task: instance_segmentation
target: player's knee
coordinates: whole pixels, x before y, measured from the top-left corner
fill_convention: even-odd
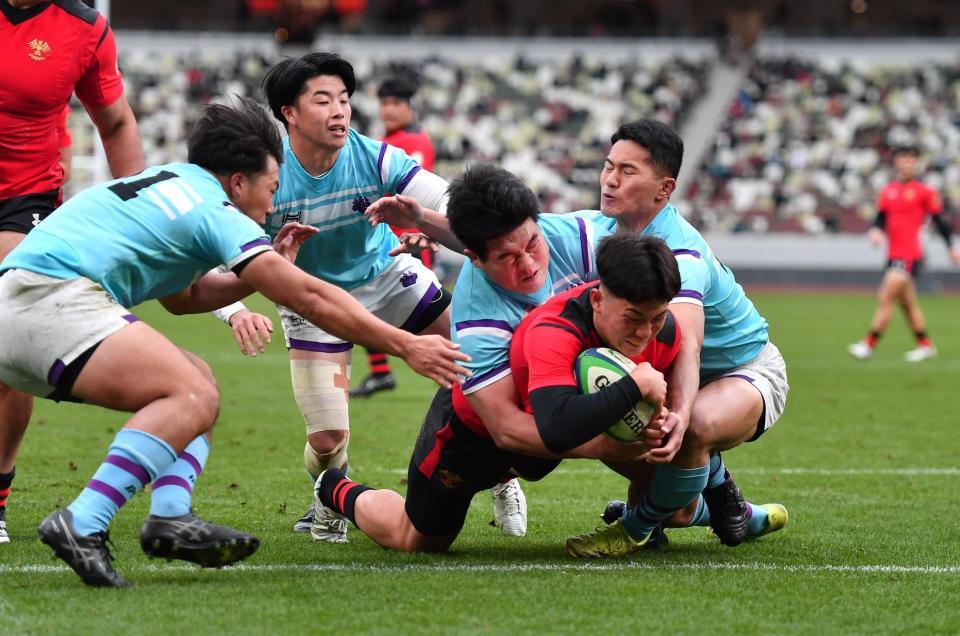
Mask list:
[[[683,448],[708,448],[715,440],[716,434],[720,423],[714,413],[708,410],[702,410],[700,411],[695,411],[691,417],[688,428],[684,435],[683,442]]]
[[[179,412],[189,420],[196,430],[197,434],[203,433],[212,428],[219,414],[220,400],[218,389],[212,384],[204,380],[195,383],[183,391],[179,400],[181,404]]]
[[[345,430],[330,430],[310,433],[308,436],[308,446],[317,457],[323,461],[329,460],[342,453],[345,453],[349,438],[349,431]]]

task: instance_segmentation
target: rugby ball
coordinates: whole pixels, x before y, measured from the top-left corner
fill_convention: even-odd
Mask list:
[[[613,349],[603,347],[587,349],[577,356],[574,368],[575,377],[580,391],[585,394],[591,394],[599,391],[625,376],[636,366],[630,359]],[[649,423],[653,415],[654,407],[646,402],[641,401],[620,420],[610,427],[606,432],[609,437],[621,442],[631,442],[639,439],[644,429]]]

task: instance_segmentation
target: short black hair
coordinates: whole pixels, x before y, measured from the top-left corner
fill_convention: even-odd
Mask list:
[[[416,93],[418,88],[415,82],[407,76],[394,76],[386,79],[378,86],[377,96],[381,99],[388,97],[398,98],[409,102]]]
[[[920,153],[920,149],[917,145],[909,144],[901,144],[903,145],[898,145],[893,148],[893,156],[895,157],[902,154],[907,154],[912,155],[915,157],[919,157]]]
[[[448,189],[449,199],[447,206],[450,228],[464,246],[476,254],[481,260],[485,260],[488,254],[487,241],[501,237],[513,231],[529,219],[536,221],[539,217],[540,203],[536,195],[519,179],[508,171],[490,164],[477,164],[467,168],[465,172],[451,183]]]
[[[347,89],[348,96],[352,96],[357,86],[357,82],[353,67],[350,63],[335,53],[311,52],[299,58],[285,58],[268,70],[262,81],[262,87],[274,117],[286,127],[287,123],[281,109],[285,106],[293,105],[306,88],[307,81],[322,75],[339,76]]]
[[[676,132],[670,127],[657,120],[648,118],[622,124],[611,138],[611,145],[622,140],[633,141],[647,150],[649,154],[651,164],[662,173],[674,178],[678,177],[683,157],[684,146],[682,140]]]
[[[662,239],[652,236],[643,236],[632,233],[622,232],[604,238],[599,245],[596,258],[597,268],[601,284],[615,296],[631,303],[644,303],[653,301],[668,302],[679,294],[681,280],[677,262],[673,252]]]
[[[206,107],[204,114],[195,126],[187,141],[188,161],[219,175],[227,175],[239,172],[250,175],[266,170],[268,156],[273,156],[279,164],[283,159],[282,139],[278,128],[260,104],[249,98],[239,98],[236,105],[211,104]]]

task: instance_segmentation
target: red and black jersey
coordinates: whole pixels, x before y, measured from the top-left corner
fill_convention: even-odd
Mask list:
[[[928,185],[916,180],[907,182],[893,181],[886,185],[879,195],[877,205],[878,211],[885,216],[885,228],[888,239],[888,259],[895,260],[917,261],[922,259],[923,251],[921,234],[927,216],[939,214],[942,210],[942,203],[939,193]]]
[[[532,310],[519,325],[512,337],[509,357],[512,376],[517,389],[521,408],[528,413],[533,413],[529,395],[536,390],[551,387],[577,387],[573,366],[580,353],[589,348],[605,346],[594,328],[592,306],[589,299],[589,291],[599,285],[597,281],[575,287],[551,298],[543,305]],[[680,329],[672,314],[668,312],[664,325],[659,333],[638,356],[631,358],[635,363],[648,362],[656,369],[664,373],[669,370],[679,351],[680,343]],[[458,386],[454,386],[453,395],[454,409],[460,419],[474,432],[487,435],[486,428]]]
[[[403,129],[397,130],[383,137],[383,141],[391,145],[402,149],[424,169],[432,172],[435,161],[435,151],[430,137],[417,124]]]
[[[61,186],[63,174],[59,161],[58,121],[73,92],[87,107],[103,107],[113,103],[122,96],[123,86],[117,63],[116,45],[113,34],[105,18],[79,0],[54,0],[26,9],[16,9],[5,1],[0,2],[0,112],[0,200],[22,195],[55,190]]]

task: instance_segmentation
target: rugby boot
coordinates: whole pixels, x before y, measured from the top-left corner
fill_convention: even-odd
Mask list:
[[[293,527],[293,532],[298,533],[309,533],[315,516],[315,508],[316,504],[312,504],[308,510],[296,521]]]
[[[627,505],[625,501],[617,500],[611,500],[601,514],[601,519],[607,524],[611,524],[622,517]],[[669,545],[669,540],[665,532],[662,524],[658,524],[653,530],[645,546],[646,550],[654,550]]]
[[[365,377],[357,387],[349,391],[350,397],[359,398],[363,398],[368,397],[380,391],[391,390],[396,387],[396,380],[392,373],[380,375],[369,375]]]
[[[231,528],[206,521],[191,512],[177,517],[148,516],[141,528],[140,543],[142,550],[151,557],[189,561],[204,567],[222,567],[241,560],[253,554],[259,548],[259,539],[251,535]]]
[[[505,483],[499,484],[490,489],[494,507],[494,525],[500,528],[503,535],[523,537],[526,533],[527,527],[527,506],[525,496],[516,478]]]
[[[758,506],[767,510],[767,521],[763,530],[759,534],[747,536],[747,539],[752,539],[772,533],[782,529],[788,524],[788,511],[783,505],[775,503],[770,504],[765,504]]]
[[[626,556],[644,547],[652,533],[648,533],[642,540],[636,541],[629,535],[622,522],[619,518],[611,524],[598,527],[593,531],[567,539],[566,544],[566,553],[573,557],[619,557]]]
[[[705,489],[702,494],[710,513],[710,525],[722,544],[732,547],[738,546],[746,538],[748,518],[748,507],[741,493],[728,472],[725,481],[716,487]]]
[[[6,525],[5,517],[5,513],[6,509],[2,508],[0,511],[0,544],[9,543],[10,541]]]
[[[112,568],[113,558],[108,548],[109,536],[107,532],[100,532],[87,536],[77,534],[72,525],[72,513],[65,508],[49,514],[38,527],[38,539],[53,549],[54,554],[69,565],[86,585],[97,587],[128,587],[132,585]]]
[[[314,540],[332,543],[347,543],[347,519],[333,510],[325,506],[317,500],[315,504],[315,512],[313,522],[311,526],[310,533]]]

